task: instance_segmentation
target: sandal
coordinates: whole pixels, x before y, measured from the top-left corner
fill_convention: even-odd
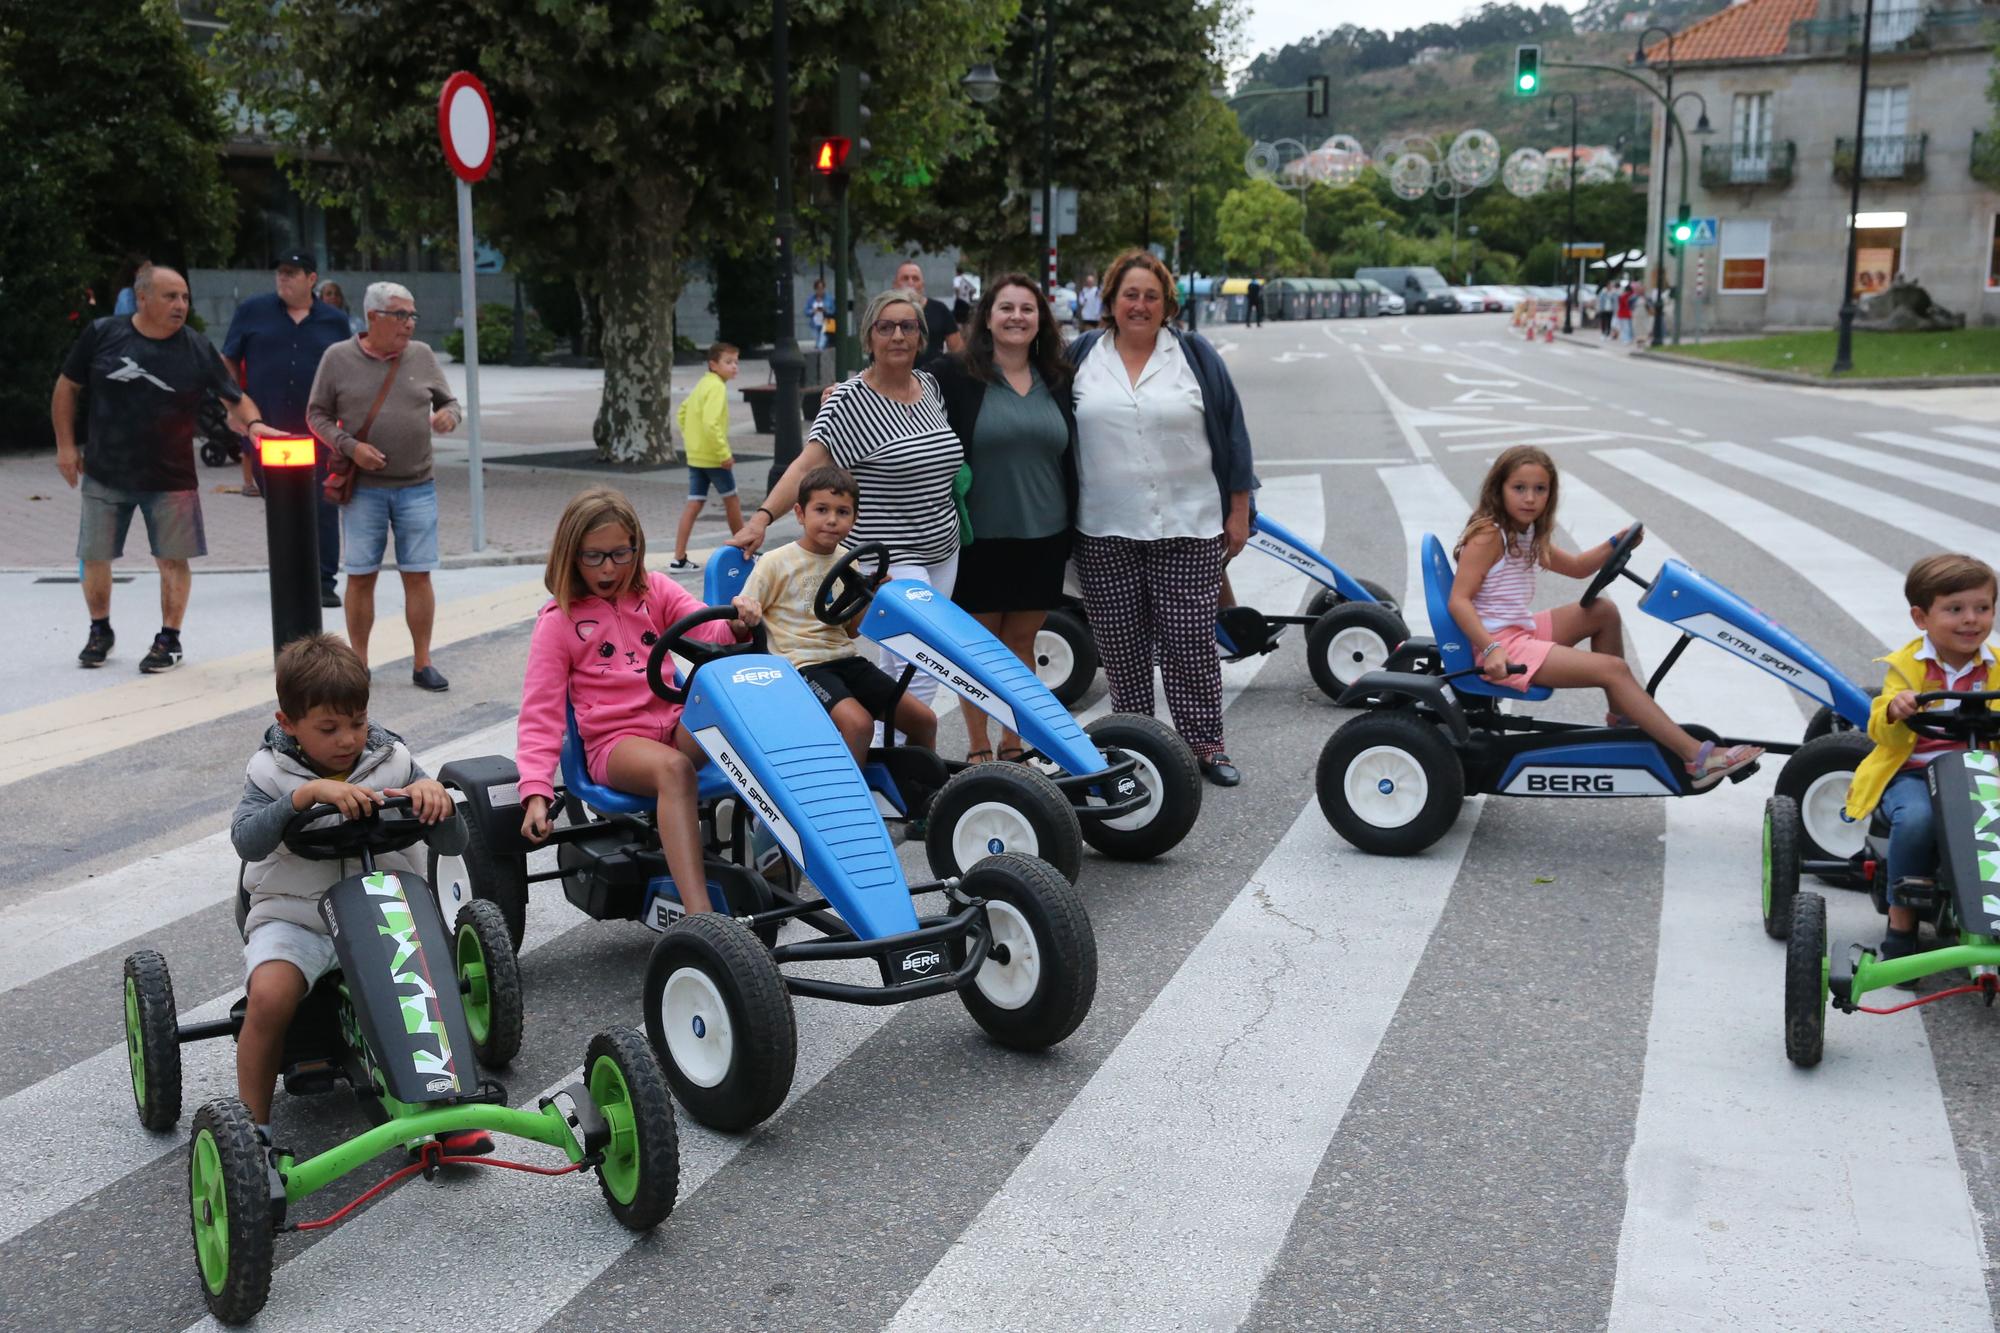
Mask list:
[[[1007,762],[1024,763],[1027,752],[1026,747],[1016,745],[1012,746],[1000,746],[997,757],[1000,761]]]
[[[255,483],[249,483],[243,485],[240,489],[240,494],[246,498],[261,498],[261,491]]]
[[[990,762],[993,758],[994,751],[989,748],[969,749],[966,758],[967,766]]]
[[[1686,762],[1685,769],[1697,790],[1705,790],[1727,776],[1755,763],[1765,753],[1761,746],[1738,745],[1719,751],[1713,741],[1703,741],[1695,759]]]

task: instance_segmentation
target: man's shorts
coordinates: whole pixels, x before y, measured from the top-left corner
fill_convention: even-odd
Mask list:
[[[342,530],[345,572],[350,575],[371,575],[379,572],[391,528],[394,532],[397,567],[401,573],[431,572],[439,568],[438,511],[436,484],[434,480],[407,487],[375,487],[357,484],[349,503],[342,507]]]
[[[799,672],[829,713],[842,701],[850,698],[859,702],[874,717],[881,719],[892,708],[898,692],[895,680],[873,663],[857,655],[802,667]]]
[[[261,964],[274,961],[290,963],[302,974],[308,989],[337,965],[336,947],[330,936],[306,928],[289,921],[275,920],[264,922],[251,931],[244,945],[245,983]]]
[[[85,561],[110,561],[123,555],[127,533],[135,510],[143,516],[152,554],[159,559],[186,560],[207,555],[205,535],[198,491],[134,491],[111,487],[87,474],[81,480],[82,505],[76,556]]]
[[[712,485],[718,497],[725,498],[735,496],[737,489],[733,468],[722,467],[700,467],[690,466],[688,470],[689,500],[701,500],[706,498]]]

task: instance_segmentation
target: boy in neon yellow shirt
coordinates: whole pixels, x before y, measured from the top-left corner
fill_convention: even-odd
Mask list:
[[[681,407],[676,420],[685,441],[690,493],[677,529],[671,571],[692,571],[700,566],[688,557],[687,547],[695,520],[703,508],[711,485],[723,500],[730,533],[737,532],[743,525],[733,468],[733,457],[727,441],[728,407],[726,386],[738,374],[739,348],[725,342],[717,342],[707,351],[707,371]]]

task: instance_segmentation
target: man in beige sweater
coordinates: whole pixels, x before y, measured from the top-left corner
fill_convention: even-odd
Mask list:
[[[348,640],[365,663],[374,617],[374,590],[390,531],[394,533],[397,565],[404,589],[406,618],[413,641],[413,682],[422,689],[442,692],[449,684],[430,659],[430,640],[436,606],[430,573],[439,565],[437,494],[432,472],[431,434],[452,432],[463,416],[430,346],[412,339],[417,314],[412,293],[397,283],[370,284],[363,299],[367,331],[326,351],[310,392],[307,419],[313,432],[325,445],[351,460],[358,472],[353,496],[342,512]],[[388,377],[390,383],[364,439],[357,438]]]

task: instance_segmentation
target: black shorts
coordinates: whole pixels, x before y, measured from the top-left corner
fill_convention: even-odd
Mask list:
[[[829,713],[843,700],[855,699],[877,719],[883,718],[894,705],[898,691],[895,680],[873,663],[859,656],[852,656],[800,668],[800,674]]]

